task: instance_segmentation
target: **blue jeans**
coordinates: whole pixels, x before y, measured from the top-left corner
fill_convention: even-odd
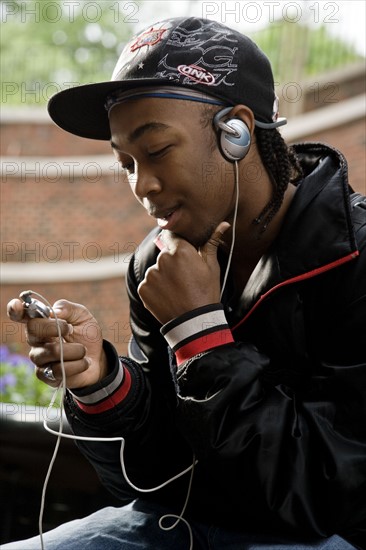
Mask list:
[[[190,536],[188,526],[181,520],[173,530],[163,530],[159,525],[159,519],[170,512],[153,504],[138,500],[126,506],[118,508],[111,507],[105,508],[85,518],[72,521],[62,525],[44,534],[44,550],[184,550],[190,550]],[[257,535],[249,535],[208,525],[203,525],[192,522],[190,526],[193,536],[193,550],[354,550],[354,547],[340,537],[335,535],[327,539],[317,539],[310,542],[295,541]],[[1,550],[41,550],[40,536],[28,540],[10,543],[1,546]],[[168,527],[175,522],[175,518],[167,518],[162,523],[163,527]]]

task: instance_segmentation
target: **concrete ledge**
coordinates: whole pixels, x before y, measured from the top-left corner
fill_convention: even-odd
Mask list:
[[[53,283],[102,280],[114,278],[121,278],[125,276],[131,256],[131,254],[122,254],[118,257],[112,256],[101,258],[94,262],[83,260],[78,260],[73,262],[65,261],[60,261],[53,263],[42,262],[38,263],[16,262],[0,263],[0,267],[1,281],[2,285],[11,284],[24,284],[27,286],[31,283]]]
[[[26,123],[45,124],[54,124],[49,115],[47,110],[47,106],[45,105],[42,107],[23,107],[19,106],[13,107],[6,107],[2,106],[0,120],[1,124],[22,124]]]
[[[313,75],[309,77],[304,80],[303,85],[305,90],[314,85],[314,78],[316,81],[320,86],[330,83],[328,82],[335,82],[342,85],[348,82],[356,79],[360,79],[361,83],[365,81],[365,60],[354,62],[354,63],[333,69],[317,75]]]
[[[288,121],[288,124],[281,129],[281,133],[286,140],[290,142],[336,127],[341,126],[354,120],[361,119],[366,115],[366,93],[353,98],[339,102],[323,108],[300,115]]]

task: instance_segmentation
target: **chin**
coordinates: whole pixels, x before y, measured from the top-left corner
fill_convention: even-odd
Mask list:
[[[189,232],[173,233],[188,242],[197,249],[203,247],[208,241],[213,233],[216,226],[215,227],[208,229],[204,234],[203,230],[201,233],[195,232]]]

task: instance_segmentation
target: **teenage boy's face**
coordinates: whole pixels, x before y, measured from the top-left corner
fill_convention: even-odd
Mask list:
[[[235,199],[234,168],[232,164],[224,160],[215,142],[212,127],[207,127],[202,120],[202,104],[189,101],[154,98],[144,98],[127,101],[114,107],[110,112],[111,144],[116,157],[125,171],[133,193],[149,214],[157,219],[157,224],[162,228],[173,232],[198,247],[204,244],[221,221],[232,219]]]

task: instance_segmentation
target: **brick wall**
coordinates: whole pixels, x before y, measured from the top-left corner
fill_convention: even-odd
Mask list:
[[[66,177],[53,182],[43,177],[28,177],[23,182],[21,177],[5,177],[2,182],[2,194],[5,207],[2,208],[2,261],[38,262],[43,261],[63,260],[72,262],[81,259],[92,262],[94,258],[126,252],[138,244],[147,231],[155,225],[152,219],[147,216],[142,206],[136,201],[126,181],[115,183],[113,174],[88,180],[88,178],[78,177],[71,181]]]
[[[319,109],[365,93],[365,65],[363,61],[323,74],[320,77],[314,76],[306,81],[301,88],[304,90],[302,108],[303,112],[307,112]],[[284,102],[286,106],[286,96]]]
[[[25,179],[20,175],[13,177],[2,176],[1,199],[2,262],[18,262],[20,272],[28,262],[35,262],[40,265],[54,263],[55,258],[68,262],[83,259],[88,272],[101,257],[132,251],[154,224],[134,198],[124,180],[117,181],[115,172],[99,176],[92,170],[72,178],[54,175],[47,169],[44,174],[29,173]],[[86,305],[95,315],[102,326],[105,337],[115,343],[120,353],[125,353],[130,335],[128,324],[128,309],[121,264],[121,276],[102,280],[47,284],[31,283],[1,285],[1,342],[8,344],[16,344],[23,352],[27,350],[22,329],[8,320],[5,311],[7,301],[18,295],[20,291],[30,287],[44,295],[51,303],[61,297]],[[110,155],[112,165],[114,160],[108,144],[92,140],[85,140],[70,136],[52,124],[41,123],[15,124],[7,123],[2,126],[2,148],[5,155],[18,156],[16,163],[23,163],[22,156],[61,155],[71,159],[78,155],[89,154],[90,163],[99,163],[99,155]],[[306,136],[306,141],[324,141],[342,150],[349,162],[350,180],[355,190],[365,193],[365,123],[363,118],[324,132]]]
[[[56,125],[52,124],[48,121],[45,109],[38,111],[41,120],[36,123],[28,122],[23,123],[10,121],[1,125],[2,138],[0,144],[0,152],[2,156],[34,156],[69,155],[73,156],[80,155],[90,155],[109,154],[111,150],[109,143],[104,141],[81,138],[60,130]]]
[[[349,181],[355,191],[366,194],[366,187],[365,172],[366,160],[365,147],[366,143],[365,122],[365,118],[358,119],[347,124],[324,131],[315,133],[304,138],[300,141],[319,141],[335,147],[343,153],[347,160],[349,169]]]

